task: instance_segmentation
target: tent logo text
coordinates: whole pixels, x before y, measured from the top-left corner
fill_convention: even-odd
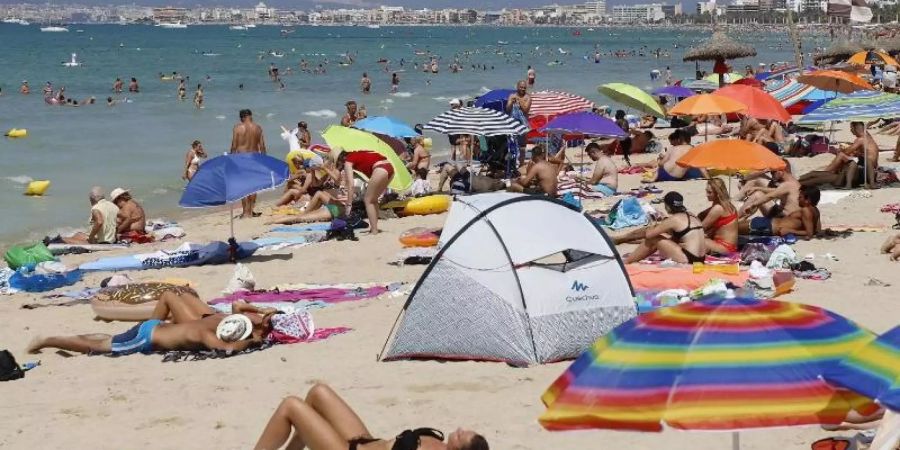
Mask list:
[[[576,280],[573,283],[571,290],[578,292],[582,292],[588,290],[589,288],[590,287]]]

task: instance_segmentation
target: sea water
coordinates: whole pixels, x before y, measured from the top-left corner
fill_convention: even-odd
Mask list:
[[[599,84],[620,80],[651,90],[664,80],[650,81],[650,71],[671,68],[675,79],[694,77],[695,64],[681,62],[684,50],[708,36],[710,32],[662,29],[581,28],[580,35],[571,28],[418,27],[297,27],[293,33],[282,33],[280,27],[264,26],[244,31],[229,30],[227,26],[193,26],[186,29],[165,29],[151,26],[73,25],[68,33],[40,33],[37,26],[0,25],[3,62],[0,66],[0,130],[27,128],[27,139],[0,139],[0,241],[32,239],[59,228],[85,225],[89,215],[88,190],[98,184],[108,191],[119,185],[131,190],[153,218],[175,209],[181,192],[185,152],[193,140],[200,139],[212,157],[227,152],[239,109],[249,108],[264,130],[269,153],[282,158],[288,145],[279,138],[280,124],[290,129],[300,120],[308,122],[314,141],[322,141],[316,132],[339,120],[347,100],[354,99],[366,106],[369,115],[391,115],[412,124],[423,123],[447,109],[450,98],[471,98],[489,89],[513,86],[531,64],[537,71],[537,88],[563,90],[585,96],[599,104],[612,104],[595,91]],[[748,64],[793,60],[786,32],[740,33],[739,39],[757,47],[759,57],[734,62],[736,72]],[[65,85],[67,96],[80,102],[94,95],[98,104],[76,108],[48,106],[40,94],[45,81],[51,81],[55,89]],[[22,196],[26,181],[51,179],[49,194],[39,198]],[[599,64],[593,62],[594,51],[635,50],[648,48],[644,57],[611,58],[605,55]],[[188,75],[187,101],[177,101],[177,81],[160,81],[158,73]],[[441,57],[441,73],[433,75],[414,70],[413,63],[427,61],[426,52]],[[305,58],[312,68],[328,59],[325,76],[300,73],[298,63]],[[197,83],[204,85],[205,109],[195,109],[191,101]],[[279,67],[285,87],[282,91],[266,74],[271,62]],[[359,81],[364,71],[373,79],[372,94],[364,96],[359,93]],[[391,72],[398,72],[401,80],[399,93],[389,94]],[[116,76],[124,80],[126,93],[116,95],[111,90]],[[28,97],[17,93],[20,81],[29,80],[32,92]],[[435,153],[446,152],[446,139],[434,135]],[[129,78],[138,78],[141,93],[127,93]],[[458,55],[463,72],[453,74],[446,68]],[[356,59],[350,67],[338,64],[348,52]],[[80,67],[62,66],[76,52]],[[659,47],[670,56],[657,59],[650,54]],[[391,60],[390,73],[377,62],[382,59]],[[122,103],[107,108],[107,95]],[[700,67],[710,72],[711,63]]]

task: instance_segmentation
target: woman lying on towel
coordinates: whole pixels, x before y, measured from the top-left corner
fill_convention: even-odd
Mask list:
[[[273,414],[254,448],[258,450],[274,450],[282,448],[288,442],[287,449],[335,450],[489,450],[489,445],[484,437],[470,430],[458,429],[448,435],[446,444],[443,433],[430,427],[404,431],[392,439],[375,439],[359,417],[342,398],[327,385],[315,384],[309,391],[305,399],[293,396],[285,398]]]
[[[668,192],[664,197],[664,204],[669,217],[658,224],[643,229],[632,231],[623,236],[614,238],[616,244],[632,241],[643,237],[643,242],[630,254],[625,258],[625,263],[636,263],[648,257],[657,251],[664,257],[679,263],[691,263],[704,262],[707,251],[704,229],[702,221],[689,213],[683,204],[684,198],[679,192]]]
[[[713,204],[697,216],[702,220],[704,230],[707,236],[705,242],[708,251],[719,254],[733,253],[737,251],[738,225],[738,218],[737,209],[731,202],[724,182],[718,178],[711,178],[707,184],[706,191],[707,199]]]

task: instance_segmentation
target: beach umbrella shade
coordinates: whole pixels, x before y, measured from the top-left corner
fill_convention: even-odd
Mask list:
[[[722,171],[731,173],[741,171],[755,171],[784,170],[786,166],[785,162],[771,151],[762,145],[739,139],[723,139],[702,144],[692,148],[675,163],[683,167],[688,167]]]
[[[870,50],[868,51],[860,51],[850,57],[847,61],[850,64],[859,66],[872,65],[892,65],[896,67],[898,66],[898,62],[892,57],[886,53],[877,51]]]
[[[799,76],[796,81],[818,88],[825,91],[843,93],[845,94],[865,90],[874,90],[871,84],[854,74],[837,70],[820,70]]]
[[[581,96],[564,92],[550,91],[539,91],[531,94],[531,106],[529,112],[529,116],[546,116],[551,117],[568,113],[590,110],[596,106],[593,102]]]
[[[516,92],[514,89],[494,89],[478,97],[474,102],[474,106],[495,110],[501,112],[505,112],[506,103],[510,95]]]
[[[824,379],[829,382],[873,399],[882,406],[888,409],[900,412],[900,326],[897,326],[847,357],[836,366],[827,371],[823,375]]]
[[[687,98],[696,95],[696,92],[686,87],[680,86],[666,86],[655,89],[651,92],[653,95],[660,96],[666,96],[678,98]]]
[[[377,136],[371,133],[356,129],[335,125],[331,125],[321,135],[332,150],[340,148],[346,151],[361,151],[366,150],[375,152],[387,158],[394,170],[394,175],[388,187],[397,191],[406,191],[412,184],[412,176],[406,168],[404,163],[399,157],[394,149]]]
[[[811,101],[830,100],[843,94],[831,93],[797,81],[793,79],[781,83],[773,89],[766,91],[782,104],[786,108],[802,101]]]
[[[623,130],[613,121],[609,119],[590,112],[578,112],[561,115],[553,119],[540,129],[544,132],[555,132],[577,134],[588,136],[600,137],[619,138],[627,137],[628,134]]]
[[[725,84],[731,84],[744,79],[744,76],[738,73],[734,72],[727,73],[721,74]],[[719,74],[712,74],[703,78],[703,80],[708,81],[712,83],[719,83]]]
[[[385,116],[372,116],[353,123],[353,127],[362,130],[384,135],[395,138],[408,138],[420,135],[410,126],[396,118]]]
[[[797,120],[798,124],[810,126],[820,126],[826,122],[847,121],[866,121],[881,118],[891,118],[900,116],[900,95],[876,91],[862,91],[845,95],[831,100],[806,114]]]
[[[710,297],[702,300],[654,310],[624,323],[599,340],[572,363],[541,397],[547,409],[538,421],[548,430],[565,430],[599,428],[658,432],[667,427],[683,430],[738,431],[744,429],[799,425],[840,424],[851,409],[869,415],[878,409],[868,398],[836,389],[819,376],[875,337],[851,321],[832,312],[809,305],[758,299]]]
[[[665,112],[656,100],[649,94],[637,87],[626,83],[608,83],[598,87],[598,92],[616,102],[622,105],[639,111],[645,114],[650,114],[660,118],[665,118]]]
[[[747,109],[744,114],[750,117],[761,119],[769,119],[784,123],[790,122],[792,117],[779,101],[769,94],[760,89],[745,85],[731,85],[719,89],[712,94],[727,97],[740,103],[746,105]]]
[[[744,85],[753,87],[759,89],[764,89],[765,83],[756,78],[743,78],[732,83],[736,85]]]
[[[866,50],[861,43],[843,40],[829,47],[824,51],[813,56],[813,62],[818,65],[825,64],[833,64],[847,59],[859,52]]]
[[[458,134],[470,134],[482,136],[518,135],[528,133],[528,127],[522,124],[507,114],[489,109],[477,107],[465,107],[449,110],[436,117],[424,125],[424,129],[447,135]]]
[[[743,113],[747,111],[747,105],[727,97],[714,94],[701,94],[682,100],[670,109],[669,114],[673,116],[688,116],[739,113]]]
[[[741,44],[732,40],[723,32],[714,32],[710,39],[699,45],[688,50],[683,57],[683,61],[715,61],[714,72],[718,74],[724,75],[727,70],[725,62],[727,60],[756,56],[757,54],[756,49],[752,46]],[[720,86],[726,83],[721,75],[717,81]]]
[[[229,154],[213,158],[202,164],[187,185],[179,201],[179,206],[187,208],[200,208],[230,205],[253,194],[267,190],[273,190],[285,183],[290,175],[290,169],[284,161],[264,154],[254,152]],[[232,245],[236,246],[234,242],[233,214],[230,213]]]
[[[717,82],[711,82],[706,80],[700,79],[702,80],[691,80],[682,82],[681,86],[686,87],[692,90],[703,91],[712,91],[718,88],[719,86]]]

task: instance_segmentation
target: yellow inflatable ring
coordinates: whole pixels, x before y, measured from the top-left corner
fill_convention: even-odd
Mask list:
[[[424,197],[411,199],[406,205],[401,213],[404,215],[425,215],[443,213],[449,209],[452,199],[450,195],[433,195]]]
[[[291,151],[285,156],[285,162],[287,163],[292,174],[297,172],[299,168],[295,164],[293,159],[299,155],[302,159],[306,160],[314,158],[318,156],[315,152],[306,149],[297,150]]]
[[[27,130],[25,129],[16,129],[14,128],[9,130],[6,134],[7,137],[12,138],[22,138],[27,136]]]
[[[42,196],[47,191],[50,186],[51,182],[48,180],[38,180],[34,181],[31,181],[26,187],[24,194],[30,196]]]

